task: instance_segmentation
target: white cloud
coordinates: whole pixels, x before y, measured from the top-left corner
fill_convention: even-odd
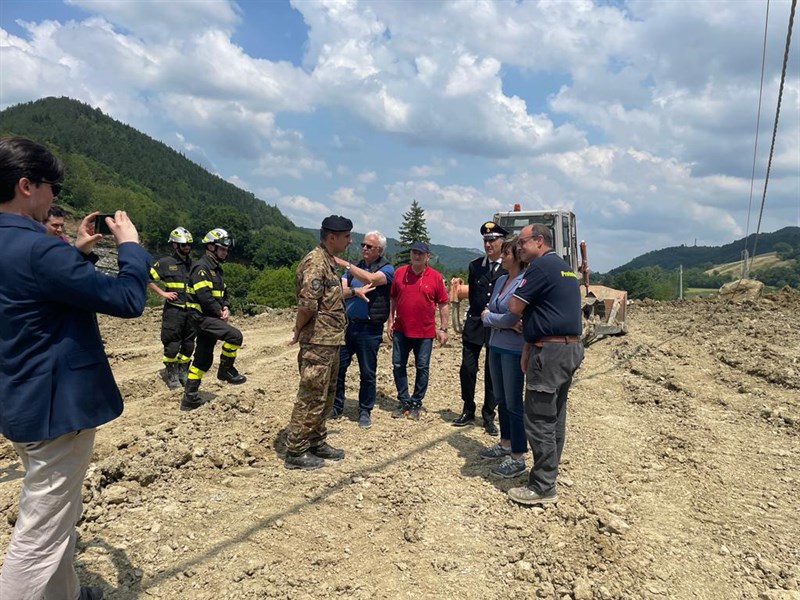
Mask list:
[[[340,187],[330,194],[330,198],[335,208],[344,210],[345,209],[360,209],[366,206],[367,203],[365,198],[357,194],[355,188]]]
[[[0,107],[49,95],[76,97],[170,144],[206,168],[279,204],[295,222],[313,226],[333,209],[371,210],[357,224],[394,233],[413,197],[427,210],[435,242],[479,246],[477,227],[494,212],[519,203],[528,208],[569,208],[577,213],[582,234],[591,239],[595,263],[609,268],[647,250],[674,244],[676,236],[721,244],[744,232],[749,198],[763,28],[764,4],[735,1],[593,3],[588,0],[545,2],[325,0],[293,2],[308,28],[301,67],[264,57],[259,48],[234,43],[248,23],[247,6],[223,0],[178,2],[70,0],[89,15],[64,22],[21,23],[23,34],[0,28]],[[770,178],[764,226],[774,228],[800,220],[800,77],[792,54]],[[755,186],[756,202],[760,201],[780,72],[789,1],[771,2],[767,62]]]
[[[362,187],[375,182],[377,179],[377,175],[375,171],[363,171],[357,175],[356,180],[358,184]]]

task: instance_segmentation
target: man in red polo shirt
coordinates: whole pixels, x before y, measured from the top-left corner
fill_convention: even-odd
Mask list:
[[[410,264],[398,268],[392,281],[389,319],[387,323],[387,335],[393,343],[392,361],[394,378],[398,393],[398,406],[391,416],[395,418],[407,417],[413,420],[419,420],[421,407],[428,385],[430,359],[434,337],[443,345],[447,340],[447,327],[449,315],[448,298],[442,275],[427,264],[430,257],[429,246],[423,242],[414,242],[410,250]],[[407,369],[408,357],[414,351],[416,374],[413,394],[409,396]],[[436,327],[436,306],[439,310],[439,328]]]

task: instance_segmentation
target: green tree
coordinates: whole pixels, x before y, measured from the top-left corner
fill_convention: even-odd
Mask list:
[[[424,210],[414,199],[409,210],[403,214],[403,222],[398,230],[399,240],[401,250],[397,252],[395,259],[395,264],[400,265],[408,264],[410,261],[410,247],[414,242],[420,241],[430,245],[430,239],[426,224]]]
[[[248,299],[252,303],[277,308],[290,307],[296,305],[295,280],[296,264],[291,267],[269,268],[264,269],[251,284]]]

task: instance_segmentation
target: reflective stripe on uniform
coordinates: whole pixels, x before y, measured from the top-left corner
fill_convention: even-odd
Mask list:
[[[201,380],[205,372],[192,365],[189,369],[187,376],[187,379],[192,380]]]
[[[241,346],[225,342],[222,346],[221,355],[231,358],[235,358],[238,350]]]

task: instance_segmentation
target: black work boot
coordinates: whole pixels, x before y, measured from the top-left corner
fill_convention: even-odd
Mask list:
[[[166,382],[169,389],[177,389],[183,387],[183,386],[179,380],[178,372],[179,366],[177,363],[174,362],[170,363],[165,363],[166,371]]]
[[[345,456],[345,451],[341,449],[338,449],[331,446],[326,442],[318,446],[309,448],[308,452],[319,458],[333,460],[342,460]]]
[[[234,358],[222,355],[220,359],[220,363],[217,374],[217,378],[222,381],[232,384],[242,384],[247,380],[246,376],[239,374],[237,370],[234,366]]]
[[[177,371],[178,379],[181,385],[181,386],[185,386],[187,381],[187,377],[189,369],[190,363],[188,362],[181,362],[177,364]]]
[[[290,469],[296,469],[311,470],[319,468],[323,466],[325,462],[322,458],[316,456],[307,451],[299,455],[287,453],[285,459],[285,468]]]
[[[189,379],[187,382],[182,400],[180,406],[180,410],[187,411],[195,409],[206,403],[200,398],[199,389],[201,383],[201,379]]]

